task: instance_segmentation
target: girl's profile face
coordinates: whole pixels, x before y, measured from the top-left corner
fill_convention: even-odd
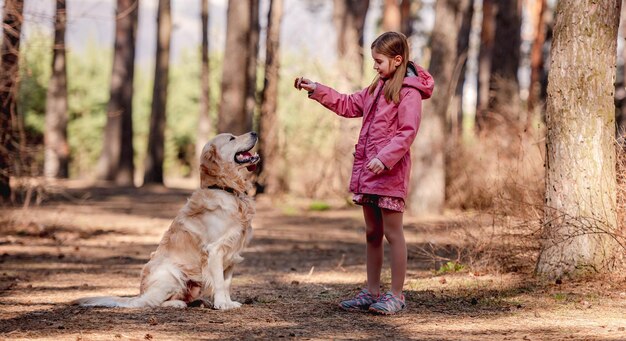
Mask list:
[[[382,79],[386,79],[393,75],[397,67],[401,64],[402,60],[402,56],[396,56],[392,58],[387,56],[383,54],[378,53],[374,48],[371,51],[374,62],[373,68],[374,68]]]

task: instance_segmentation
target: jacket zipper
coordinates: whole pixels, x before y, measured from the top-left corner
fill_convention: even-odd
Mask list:
[[[367,118],[372,112],[375,116],[377,103],[383,88],[385,82],[383,82],[370,109],[368,113]],[[367,131],[366,139],[363,148],[363,154],[366,158],[366,149],[370,134],[371,126],[374,119],[373,116],[370,120]],[[367,165],[367,160],[363,160],[365,161],[361,168],[361,171],[359,172],[359,176],[357,180],[357,193],[361,193],[361,184],[360,180],[364,171],[364,169]],[[365,115],[364,118],[365,120]]]

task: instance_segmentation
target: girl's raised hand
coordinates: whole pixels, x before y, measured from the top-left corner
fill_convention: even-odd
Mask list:
[[[295,79],[294,83],[294,87],[299,90],[303,89],[309,92],[313,92],[314,91],[316,87],[316,83],[308,79],[301,77],[299,77]]]

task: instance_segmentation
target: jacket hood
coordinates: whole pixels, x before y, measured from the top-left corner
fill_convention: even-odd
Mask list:
[[[421,93],[423,99],[427,99],[431,97],[434,87],[434,80],[432,76],[424,69],[420,66],[411,61],[408,64],[407,75],[404,79],[403,86],[407,86],[415,88]]]

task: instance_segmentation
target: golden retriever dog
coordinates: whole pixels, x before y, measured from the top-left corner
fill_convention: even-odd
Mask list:
[[[124,307],[186,307],[192,301],[201,300],[209,304],[215,309],[228,309],[240,307],[241,303],[231,300],[230,289],[234,266],[244,259],[239,255],[252,237],[251,220],[255,212],[253,199],[246,194],[250,186],[247,173],[253,169],[260,159],[259,154],[249,152],[257,143],[257,133],[251,132],[243,135],[219,134],[205,145],[200,159],[200,172],[201,188],[195,191],[164,234],[156,250],[143,268],[141,275],[140,294],[134,297],[89,297],[76,300],[72,303],[84,306]]]

